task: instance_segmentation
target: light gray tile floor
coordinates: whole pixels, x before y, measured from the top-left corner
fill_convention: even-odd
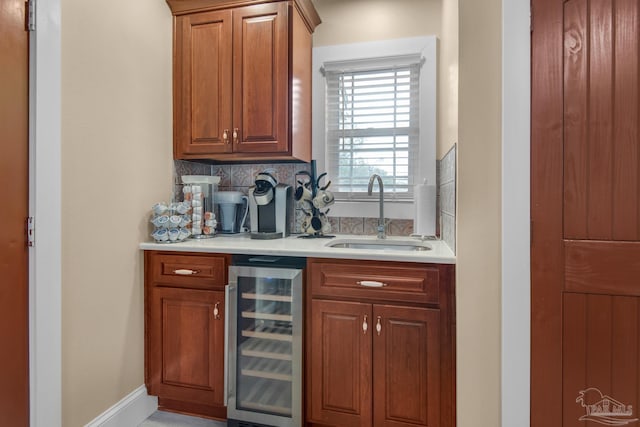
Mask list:
[[[157,411],[138,426],[140,427],[226,427],[226,422],[222,422],[190,416],[182,415],[169,412]]]

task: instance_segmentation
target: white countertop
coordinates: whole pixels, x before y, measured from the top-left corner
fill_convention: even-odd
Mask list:
[[[443,240],[426,241],[431,250],[424,251],[411,251],[371,249],[334,248],[325,246],[328,242],[337,239],[377,240],[376,236],[346,235],[336,235],[335,239],[323,238],[299,238],[295,235],[282,239],[264,240],[250,239],[249,234],[238,234],[236,235],[218,235],[209,239],[191,239],[178,243],[163,243],[149,242],[140,244],[140,249],[145,250],[239,254],[253,255],[257,254],[291,256],[326,258],[361,259],[387,261],[400,261],[426,263],[455,264],[456,260],[455,255]],[[409,237],[390,236],[386,240],[413,240]]]

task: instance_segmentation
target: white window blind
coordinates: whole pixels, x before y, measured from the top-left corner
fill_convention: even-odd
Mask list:
[[[421,62],[418,55],[405,56],[324,64],[326,83],[326,155],[327,171],[333,182],[333,191],[339,200],[357,200],[366,195],[369,178],[373,173],[380,175],[384,182],[386,199],[404,199],[412,197],[413,177],[416,172],[419,146],[419,75]]]

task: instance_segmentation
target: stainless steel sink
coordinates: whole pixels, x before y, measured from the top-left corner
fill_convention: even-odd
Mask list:
[[[420,241],[408,240],[382,239],[377,240],[367,239],[338,239],[328,242],[325,247],[354,249],[375,250],[386,250],[409,251],[424,251],[431,250],[430,246],[424,242]]]

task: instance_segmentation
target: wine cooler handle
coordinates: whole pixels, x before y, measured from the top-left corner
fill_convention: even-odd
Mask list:
[[[377,316],[377,320],[376,327],[377,335],[379,336],[381,333],[382,328],[381,321],[381,316]]]
[[[368,324],[367,319],[368,321],[367,315],[364,315],[364,319],[362,325],[362,329],[364,334],[366,334],[368,329]]]
[[[220,302],[219,301],[215,303],[213,312],[215,320],[220,320],[219,309]]]
[[[228,398],[231,393],[231,387],[229,387],[228,368],[229,362],[228,358],[229,346],[229,317],[230,309],[229,311],[230,294],[233,290],[233,286],[230,284],[225,285],[225,307],[226,307],[224,315],[224,361],[224,373],[223,398],[224,406],[227,406]]]

